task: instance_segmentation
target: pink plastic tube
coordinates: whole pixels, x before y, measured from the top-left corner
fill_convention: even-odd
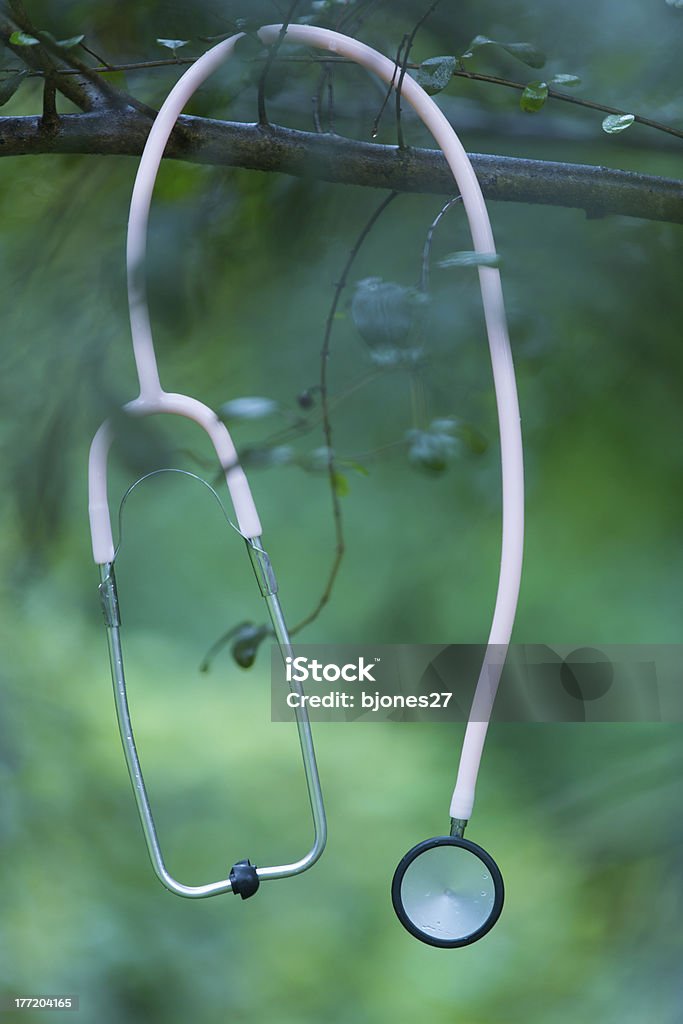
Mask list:
[[[499,270],[481,265],[478,272],[493,373],[499,424],[502,476],[502,539],[499,581],[488,646],[475,693],[476,721],[471,718],[467,725],[450,812],[452,818],[468,820],[473,808],[476,781],[488,724],[514,622],[522,569],[524,522],[524,485],[522,441],[517,393]],[[209,434],[223,468],[240,528],[246,537],[260,536],[261,528],[251,495],[228,432],[212,411],[193,399],[164,392],[159,381],[146,297],[144,269],[149,211],[156,176],[168,138],[182,110],[199,85],[232,54],[239,35],[218,44],[195,62],[176,84],[155,120],[138,170],[130,213],[127,250],[129,299],[134,352],[140,384],[140,396],[124,408],[134,416],[168,412],[194,419]],[[490,254],[496,251],[486,205],[472,165],[452,126],[436,104],[411,77],[404,77],[401,96],[412,106],[443,151],[461,195],[476,253]],[[99,564],[111,561],[114,552],[106,488],[106,465],[112,429],[105,423],[93,441],[90,460],[90,510],[94,557]],[[286,40],[334,53],[360,64],[388,84],[395,79],[395,63],[359,41],[320,27],[289,25]],[[273,44],[281,34],[280,24],[262,27],[257,35],[265,45]]]

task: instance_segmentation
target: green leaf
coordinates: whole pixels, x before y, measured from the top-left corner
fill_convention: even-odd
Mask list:
[[[372,348],[399,344],[408,337],[413,325],[413,314],[410,301],[410,289],[396,283],[384,281],[381,277],[369,277],[358,282],[352,299],[351,312],[354,325],[363,339]]]
[[[520,99],[520,107],[523,111],[533,113],[541,109],[545,103],[548,96],[548,87],[547,83],[540,81],[536,81],[527,84],[522,93]]]
[[[440,92],[449,84],[457,65],[457,59],[452,56],[437,56],[426,60],[421,63],[415,75],[416,82],[430,95],[434,95]]]
[[[403,346],[408,340],[418,318],[420,310],[428,300],[427,296],[413,288],[409,288],[393,282],[385,281],[379,277],[370,277],[357,282],[351,305],[351,313],[354,325],[361,336],[370,348],[382,352]]]
[[[610,114],[603,119],[602,126],[603,131],[609,134],[616,134],[629,128],[635,122],[635,115],[631,114]]]
[[[279,411],[279,402],[266,397],[254,396],[237,398],[223,404],[218,411],[219,417],[224,420],[253,420],[267,417]]]
[[[439,267],[444,268],[472,266],[499,267],[501,262],[500,254],[494,253],[480,253],[472,251],[458,251],[450,254],[438,262]]]
[[[348,478],[337,470],[333,470],[332,480],[335,494],[339,497],[346,497],[350,492],[350,486],[348,480]]]
[[[354,470],[358,474],[365,477],[369,476],[369,471],[366,466],[356,461],[350,460],[344,460],[344,466]]]
[[[417,467],[433,475],[441,474],[446,470],[449,462],[466,449],[472,454],[481,455],[487,448],[488,442],[485,436],[473,425],[465,423],[453,416],[433,420],[427,430],[410,429],[405,436],[408,446],[408,456],[411,463]]]
[[[523,42],[522,43],[500,44],[505,51],[528,66],[537,69],[544,67],[546,60],[546,55],[531,44]]]
[[[160,45],[171,50],[175,53],[177,49],[184,47],[189,43],[189,40],[160,38],[156,38],[156,42]]]
[[[57,41],[59,46],[65,49],[71,49],[77,46],[84,40],[85,36],[84,34],[80,34],[69,38]]]
[[[542,68],[546,61],[546,55],[532,44],[525,42],[504,43],[478,34],[471,42],[466,52],[462,54],[461,60],[472,58],[476,50],[486,46],[492,46],[500,48],[523,63],[533,68]]]
[[[253,666],[260,645],[268,634],[268,627],[261,626],[257,627],[251,623],[244,623],[238,629],[231,647],[231,653],[236,663],[242,668],[246,669]]]
[[[22,81],[27,74],[27,71],[21,71],[10,77],[0,81],[0,107],[8,102],[16,92]]]
[[[431,474],[440,474],[444,472],[455,450],[455,440],[447,434],[413,429],[406,432],[406,439],[408,443],[408,456],[411,463]]]
[[[550,80],[550,85],[557,85],[567,87],[574,87],[581,84],[581,79],[577,76],[569,74],[555,74]]]
[[[39,44],[39,40],[35,37],[21,31],[14,31],[9,38],[9,44],[16,46],[34,46]]]

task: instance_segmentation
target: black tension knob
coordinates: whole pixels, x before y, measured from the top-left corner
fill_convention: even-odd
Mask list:
[[[229,877],[234,895],[240,895],[243,900],[253,896],[259,888],[260,882],[255,865],[251,865],[250,861],[247,859],[236,862],[231,869]]]

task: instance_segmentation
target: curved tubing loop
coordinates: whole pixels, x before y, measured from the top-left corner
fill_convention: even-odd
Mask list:
[[[173,414],[194,421],[207,433],[224,472],[240,532],[247,540],[261,536],[262,529],[245,473],[239,464],[237,452],[228,430],[212,409],[195,399],[184,395],[168,393],[160,389],[157,394],[149,397],[141,396],[123,406],[124,411],[133,416],[145,416],[157,414]],[[113,424],[109,420],[104,422],[95,435],[89,453],[89,514],[94,562],[102,566],[113,561],[115,552],[107,490],[107,472],[109,451],[114,438]]]
[[[472,813],[477,776],[490,717],[514,623],[521,577],[524,530],[524,479],[522,442],[518,398],[500,277],[498,268],[480,266],[478,272],[492,365],[498,416],[501,453],[503,521],[499,582],[487,651],[478,681],[463,744],[457,779],[450,807],[450,818],[468,820]],[[495,253],[495,244],[486,205],[472,165],[454,130],[437,105],[411,77],[404,76],[401,95],[414,109],[444,153],[462,198],[475,250],[479,253]],[[289,26],[286,35],[288,40],[330,51],[360,64],[389,84],[395,80],[395,63],[359,41],[325,29],[309,26]],[[273,44],[281,33],[281,25],[263,27],[258,34],[264,44]]]
[[[235,45],[241,34],[224,41],[206,53],[182,76],[168,96],[154,121],[139,164],[131,200],[127,241],[128,294],[133,349],[140,388],[139,398],[123,407],[131,415],[147,415],[169,413],[185,417],[199,424],[208,434],[224,472],[239,529],[246,539],[260,537],[262,529],[246,477],[238,462],[237,454],[228,430],[211,409],[191,397],[164,392],[160,382],[153,342],[146,290],[145,269],[149,215],[156,177],[168,139],[179,115],[195,91],[213,71],[232,55]],[[97,433],[90,450],[89,469],[89,508],[94,560],[100,566],[113,560],[114,546],[106,483],[108,453],[113,438],[111,424],[105,423]]]

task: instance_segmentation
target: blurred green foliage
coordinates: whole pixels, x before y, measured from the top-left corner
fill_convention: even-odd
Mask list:
[[[83,1022],[378,1023],[424,1017],[434,1024],[636,1024],[680,1021],[681,896],[680,726],[497,725],[490,731],[471,834],[498,858],[507,882],[507,904],[500,922],[483,943],[452,953],[421,946],[401,930],[390,907],[389,883],[398,858],[419,839],[445,830],[462,729],[421,725],[323,725],[314,729],[330,823],[330,845],[320,865],[299,879],[265,884],[255,900],[179,901],[159,887],[148,865],[116,731],[86,515],[86,449],[99,421],[136,393],[125,310],[123,253],[127,204],[137,162],[130,158],[44,157],[0,161],[0,265],[3,486],[0,699],[0,983],[5,992],[79,992]],[[588,220],[576,211],[497,204],[491,209],[519,374],[528,468],[528,542],[516,640],[584,644],[680,641],[682,461],[680,228],[625,219]],[[331,604],[303,637],[308,642],[479,642],[485,637],[495,593],[500,517],[495,412],[474,270],[437,267],[446,254],[470,248],[462,209],[453,209],[435,237],[419,402],[405,366],[378,368],[352,321],[349,287],[334,326],[330,364],[332,395],[349,394],[333,411],[336,451],[369,473],[343,472],[350,492],[342,498],[348,551]],[[202,487],[186,479],[159,477],[138,488],[127,506],[119,575],[134,723],[169,868],[189,883],[223,876],[241,856],[266,864],[300,856],[310,840],[304,784],[293,729],[269,722],[268,652],[245,673],[224,652],[207,676],[197,671],[205,650],[229,626],[264,615],[242,546]],[[163,383],[214,405],[264,395],[284,410],[282,425],[318,414],[319,353],[334,280],[379,197],[355,189],[246,172],[173,164],[159,178],[150,243],[150,290]],[[462,51],[476,35],[530,43],[547,53],[549,73],[576,73],[589,97],[666,120],[680,91],[674,58],[682,13],[669,5],[468,2],[439,9],[415,43],[416,60]],[[334,551],[326,475],[311,471],[311,455],[325,443],[318,428],[292,441],[297,457],[250,472],[290,622],[315,605]],[[81,33],[111,61],[159,57],[158,38],[192,40],[182,52],[201,52],[199,37],[229,31],[245,3],[31,3],[36,20],[61,38]],[[542,110],[594,129],[587,141],[524,138],[517,95],[458,81],[439,96],[457,126],[459,108],[505,113],[508,135],[464,139],[469,148],[678,174],[672,150],[654,134],[608,138],[586,111]],[[444,201],[437,196],[399,197],[369,237],[349,284],[375,278],[415,288],[427,229]],[[123,423],[113,464],[112,503],[142,472],[161,464],[199,466],[209,455],[190,426]],[[246,61],[220,73],[193,102],[194,113],[255,119],[255,67]],[[467,424],[484,443],[463,445],[436,476],[413,466],[405,435],[441,419]],[[281,65],[270,79],[269,110],[276,121],[309,127],[314,69]],[[351,68],[338,76],[337,130],[367,138],[382,92]],[[392,54],[425,5],[380,4],[362,36]],[[178,75],[173,69],[128,74],[128,89],[157,104]],[[239,446],[258,446],[276,425],[243,420],[233,426]],[[39,87],[28,80],[2,112],[39,110]],[[487,67],[519,76],[520,63],[487,46]],[[274,20],[271,3],[249,4],[249,18]],[[384,115],[382,137],[393,140],[391,115]],[[408,117],[409,141],[424,138]]]

